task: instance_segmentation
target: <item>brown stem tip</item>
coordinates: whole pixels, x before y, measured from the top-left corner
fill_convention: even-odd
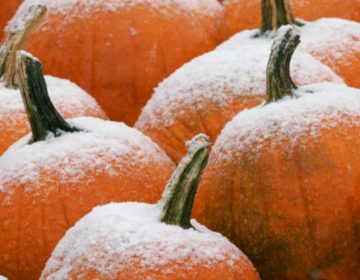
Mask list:
[[[16,88],[18,87],[18,83],[16,77],[16,55],[17,51],[21,50],[26,40],[33,30],[42,22],[45,17],[47,10],[45,6],[41,5],[35,5],[30,7],[26,13],[11,28],[7,35],[6,39],[0,49],[0,77],[3,77],[3,81],[5,86],[9,88],[11,87]]]

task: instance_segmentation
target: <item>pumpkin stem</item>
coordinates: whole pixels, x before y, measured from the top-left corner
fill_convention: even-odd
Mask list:
[[[290,64],[291,60],[296,48],[300,42],[300,35],[295,32],[294,28],[290,26],[286,26],[279,29],[278,33],[273,43],[271,52],[269,60],[267,65],[266,78],[267,103],[274,102],[286,96],[293,96],[293,92],[297,87],[293,81],[290,74]]]
[[[180,226],[185,229],[192,227],[190,223],[192,209],[194,201],[201,175],[207,163],[209,155],[208,148],[210,142],[209,137],[203,134],[199,134],[192,139],[188,144],[188,153],[178,165],[166,187],[161,200],[159,201],[158,205],[162,210],[162,215],[160,219],[163,222],[167,224],[176,225]]]
[[[75,132],[80,130],[70,126],[55,109],[49,97],[46,84],[42,70],[41,62],[34,58],[30,55],[22,51],[18,53],[16,63],[16,69],[19,81],[20,90],[32,131],[32,138],[29,143],[37,142],[45,140],[49,133],[51,133],[56,137],[60,136],[64,132]]]
[[[290,2],[290,0],[262,0],[261,6],[262,14],[262,21],[261,34],[270,31],[275,31],[279,28],[284,25],[296,25],[301,26],[302,24],[295,19],[292,13]]]
[[[6,38],[0,49],[0,77],[3,77],[3,80],[5,87],[12,88],[17,88],[18,86],[15,67],[16,63],[16,52],[21,50],[27,38],[32,31],[42,22],[45,17],[47,9],[44,5],[34,5],[29,8],[27,12],[23,15],[22,20],[13,25],[8,33]]]

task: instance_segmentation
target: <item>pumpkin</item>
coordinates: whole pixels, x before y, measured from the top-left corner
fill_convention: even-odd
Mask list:
[[[212,49],[219,43],[218,29],[223,11],[221,5],[215,0],[194,0],[192,5],[189,0],[165,0],[115,1],[111,0],[89,1],[85,0],[65,1],[37,0],[35,1],[47,5],[49,10],[48,15],[40,30],[35,32],[26,45],[26,49],[42,60],[46,72],[57,76],[70,79],[82,87],[96,99],[111,119],[124,121],[131,126],[136,120],[141,109],[151,95],[153,88],[163,79],[184,63],[194,57]],[[22,10],[35,0],[26,0],[19,10],[12,22],[16,22],[22,18]],[[209,15],[204,15],[207,10]]]
[[[173,171],[174,164],[159,147],[141,133],[121,123],[86,117],[65,121],[55,109],[48,96],[40,62],[25,53],[20,53],[17,59],[17,70],[22,94],[33,133],[15,143],[0,159],[0,273],[12,279],[38,279],[45,263],[58,241],[75,222],[95,206],[115,201],[129,201],[155,202],[161,195],[163,186]]]
[[[356,0],[291,0],[284,0],[285,3],[292,6],[295,15],[299,18],[313,21],[325,17],[331,17],[342,18],[354,21],[360,21],[360,1]],[[261,22],[261,5],[267,1],[255,0],[227,0],[223,2],[225,13],[223,27],[227,37],[228,37],[240,31],[240,30],[257,28]],[[270,1],[269,2],[277,3],[275,1]]]
[[[245,109],[260,104],[266,97],[266,67],[271,48],[272,40],[267,38],[262,39],[258,38],[248,46],[243,46],[235,48],[228,48],[226,43],[215,50],[193,60],[179,69],[159,85],[143,110],[134,126],[161,146],[164,150],[175,162],[179,162],[186,153],[186,141],[190,139],[199,133],[205,133],[210,136],[211,141],[215,142],[218,135],[227,122],[231,120],[236,114]],[[292,72],[295,82],[302,85],[325,81],[341,82],[340,78],[327,67],[309,55],[298,52],[292,64]]]
[[[16,11],[16,10],[18,7],[23,1],[24,0],[10,0],[12,1],[4,0],[0,0],[0,8],[1,6],[0,13],[0,40],[3,38],[4,34],[4,32],[3,32],[6,26],[8,21],[10,20],[12,16]]]
[[[194,215],[207,226],[222,233],[242,249],[254,263],[263,279],[357,279],[360,274],[360,240],[359,236],[360,208],[360,158],[353,155],[360,153],[360,145],[358,138],[360,131],[360,90],[342,85],[331,83],[313,84],[297,88],[289,75],[289,63],[294,50],[299,42],[299,36],[293,29],[286,27],[279,30],[279,34],[274,43],[267,70],[267,104],[240,113],[226,125],[216,142],[209,160],[209,165],[199,188]]]
[[[208,230],[194,221],[190,221],[192,207],[201,173],[205,167],[208,157],[207,147],[209,143],[206,135],[198,135],[189,143],[189,152],[176,169],[165,189],[162,199],[156,205],[132,202],[111,204],[95,208],[92,212],[80,220],[74,227],[70,229],[59,243],[47,263],[40,279],[136,279],[221,279],[229,279],[260,280],[252,265],[242,252],[221,235]]]
[[[45,15],[46,7],[37,5],[30,7],[22,24],[18,26],[13,26],[13,29],[7,34],[7,38],[0,49],[0,77],[4,78],[0,85],[0,155],[12,144],[19,139],[30,132],[30,128],[28,123],[21,96],[16,82],[15,67],[16,51],[20,49],[32,30],[36,28],[40,23]],[[102,118],[107,118],[105,114],[93,98],[76,85],[69,81],[49,76],[47,76],[46,81],[49,89],[49,93],[57,109],[67,118],[82,116],[90,116]]]
[[[330,18],[323,18],[313,22],[300,22],[294,19],[289,2],[286,0],[263,0],[262,5],[262,26],[259,32],[256,36],[262,38],[271,36],[271,32],[279,28],[280,26],[290,24],[297,27],[302,37],[302,42],[299,48],[301,51],[309,53],[334,70],[337,74],[343,78],[348,85],[355,87],[360,87],[360,77],[354,73],[360,73],[360,23],[342,19]],[[256,41],[251,37],[246,37],[246,33],[240,32],[227,42],[233,45],[249,44],[250,41]]]

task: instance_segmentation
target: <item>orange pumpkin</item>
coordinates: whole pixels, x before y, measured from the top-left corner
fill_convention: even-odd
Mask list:
[[[255,38],[249,44],[235,48],[228,48],[225,43],[217,49],[193,60],[179,69],[161,83],[143,110],[135,127],[161,146],[164,150],[175,162],[179,162],[186,152],[185,142],[199,133],[205,133],[210,136],[212,142],[215,142],[218,135],[227,122],[231,120],[236,114],[245,109],[259,104],[265,99],[266,91],[266,66],[270,52],[272,39],[268,38]],[[298,51],[292,64],[292,72],[295,82],[302,85],[325,81],[341,82],[340,78],[327,67],[309,55]],[[246,34],[251,37],[254,32],[247,32]]]
[[[344,79],[347,84],[354,87],[360,87],[360,77],[354,73],[360,73],[360,23],[341,19],[331,18],[323,18],[313,22],[300,22],[294,19],[289,2],[286,0],[263,0],[262,9],[262,26],[260,32],[257,36],[261,38],[271,36],[271,32],[279,28],[280,26],[290,24],[297,27],[302,36],[302,42],[299,48],[300,50],[311,54],[336,72],[340,76]],[[249,38],[244,38],[242,31],[228,41],[233,45],[249,44]]]
[[[219,42],[218,26],[223,12],[222,7],[216,0],[191,0],[197,4],[190,5],[190,0],[165,0],[115,1],[111,0],[89,1],[80,0],[72,1],[63,1],[42,0],[38,1],[47,5],[49,12],[44,24],[29,40],[26,48],[43,61],[46,72],[61,77],[68,78],[80,85],[96,99],[111,119],[124,121],[128,124],[133,124],[137,118],[141,109],[151,95],[153,88],[163,79],[184,63],[194,57],[214,48]],[[27,0],[20,8],[18,13],[13,22],[21,19],[22,10],[34,1]],[[208,15],[204,16],[204,11],[209,11]]]
[[[360,274],[360,240],[358,232],[360,219],[360,158],[355,156],[360,152],[358,137],[360,130],[360,90],[341,85],[330,83],[315,84],[297,88],[290,77],[289,64],[293,52],[299,42],[299,36],[290,28],[283,28],[275,41],[267,70],[267,104],[242,112],[226,125],[214,146],[209,160],[209,164],[200,187],[194,214],[204,224],[228,237],[246,253],[254,263],[263,279],[339,279],[356,280]]]
[[[26,15],[25,20],[20,26],[13,26],[13,29],[8,32],[7,37],[0,50],[0,77],[4,78],[0,85],[0,155],[12,144],[19,139],[30,132],[30,128],[24,108],[20,92],[17,88],[15,70],[16,51],[20,49],[31,32],[41,21],[45,14],[46,10],[43,6],[32,6]],[[105,114],[93,98],[76,85],[68,81],[48,76],[47,75],[46,80],[49,89],[49,93],[57,109],[67,118],[82,116],[90,116],[102,118],[107,118]]]
[[[325,17],[337,17],[359,22],[360,20],[360,1],[356,0],[285,0],[284,2],[292,6],[295,15],[299,18],[313,21]],[[223,25],[226,38],[242,30],[258,28],[261,23],[261,0],[226,0],[223,2],[225,13]]]
[[[0,8],[1,6],[0,13],[0,40],[3,38],[4,34],[4,30],[8,22],[16,11],[16,10],[18,7],[23,1],[24,0],[0,0]]]
[[[260,280],[254,268],[248,259],[232,244],[224,237],[208,230],[194,221],[190,221],[192,206],[201,173],[205,167],[208,157],[208,137],[199,134],[189,145],[189,153],[178,166],[164,191],[163,198],[155,205],[131,202],[114,204],[98,207],[79,221],[65,236],[59,243],[47,263],[40,279],[112,279],[157,279],[162,280],[189,279],[204,280],[227,279]]]
[[[53,107],[47,93],[40,62],[23,53],[18,56],[17,71],[24,101],[32,129],[32,136],[27,136],[12,146],[0,159],[0,273],[12,279],[37,279],[56,244],[69,228],[80,218],[96,206],[114,201],[132,201],[155,202],[161,196],[163,186],[171,174],[174,164],[156,144],[136,130],[123,124],[92,118],[81,118],[66,122]]]

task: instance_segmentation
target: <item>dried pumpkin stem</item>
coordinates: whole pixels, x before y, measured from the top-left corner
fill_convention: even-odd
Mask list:
[[[267,75],[266,87],[267,93],[267,103],[274,102],[286,96],[293,96],[293,91],[297,88],[292,79],[290,73],[290,63],[293,55],[296,49],[300,42],[300,36],[291,26],[287,26],[280,29],[274,41],[271,52],[267,67],[266,75]]]
[[[11,87],[16,88],[18,87],[18,83],[16,77],[16,72],[15,68],[16,62],[16,55],[17,51],[21,50],[27,38],[34,29],[42,22],[45,17],[47,10],[45,6],[41,5],[35,5],[30,7],[26,13],[22,16],[21,20],[18,20],[17,24],[13,25],[7,35],[7,37],[0,49],[0,77],[3,77],[3,79],[5,86],[11,88]]]
[[[60,135],[64,132],[75,132],[80,130],[69,125],[56,110],[49,97],[46,84],[42,70],[41,62],[24,52],[18,52],[16,68],[22,97],[30,124],[32,129],[32,138],[30,142],[31,143],[37,142],[45,140],[49,133],[51,133],[56,137]]]
[[[264,33],[270,31],[275,31],[283,25],[288,25],[288,24],[301,26],[302,24],[300,22],[296,21],[292,13],[291,9],[290,0],[262,0],[261,6],[262,12],[262,23],[261,32]]]
[[[158,204],[162,211],[161,221],[167,224],[178,225],[185,229],[191,227],[190,221],[192,209],[194,201],[201,175],[207,163],[209,155],[208,151],[209,139],[206,135],[200,134],[188,143],[189,149],[188,153],[180,163],[174,172],[167,186],[166,187],[162,198]]]

